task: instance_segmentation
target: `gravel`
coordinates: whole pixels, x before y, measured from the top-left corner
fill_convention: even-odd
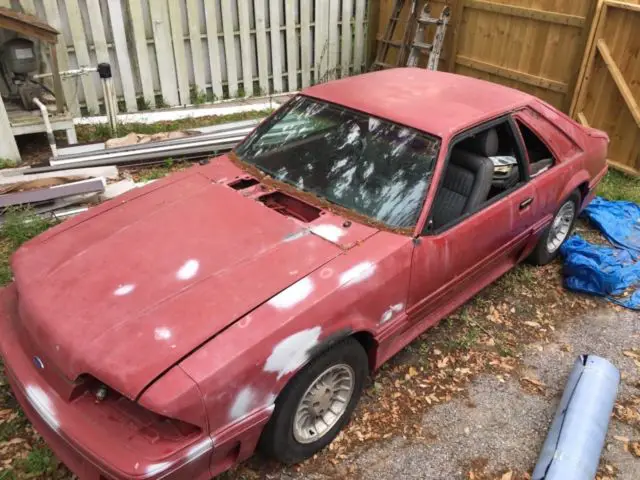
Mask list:
[[[325,473],[306,471],[273,473],[269,478],[306,478],[315,479],[334,478],[339,471],[342,478],[354,478],[387,480],[408,479],[468,479],[470,470],[495,479],[508,470],[531,473],[576,356],[583,353],[597,354],[609,359],[621,370],[623,380],[617,400],[640,394],[639,370],[631,359],[623,355],[623,351],[640,345],[640,315],[603,306],[588,315],[564,321],[562,330],[557,331],[553,343],[528,345],[523,360],[523,367],[501,381],[497,376],[484,374],[477,377],[464,395],[430,409],[422,418],[429,440],[420,442],[407,438],[391,438],[350,452],[329,477]],[[612,419],[602,462],[616,467],[618,480],[637,480],[640,476],[640,460],[623,450],[623,444],[613,436],[638,437],[632,427]],[[540,393],[530,393],[522,388],[519,379],[524,376],[539,380],[546,385]]]

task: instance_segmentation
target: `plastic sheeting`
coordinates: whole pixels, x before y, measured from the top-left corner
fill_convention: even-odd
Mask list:
[[[583,212],[587,217],[614,246],[604,246],[591,244],[578,235],[570,237],[561,248],[561,253],[564,258],[565,286],[572,290],[603,296],[614,302],[631,309],[640,310],[640,205],[631,202],[611,201],[596,197]]]
[[[620,375],[616,367],[605,359],[594,355],[582,355],[576,360],[532,476],[532,480],[592,480],[596,476],[601,452],[604,445],[610,419],[616,398]]]

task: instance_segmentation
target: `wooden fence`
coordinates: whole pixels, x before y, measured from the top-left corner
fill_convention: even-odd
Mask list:
[[[440,69],[488,80],[525,91],[545,100],[582,122],[608,132],[611,139],[609,165],[632,174],[640,176],[640,0],[619,1],[611,0],[452,0],[447,2],[453,12],[442,55]],[[379,0],[380,12],[377,37],[381,39],[395,0]],[[430,2],[433,14],[439,15],[445,1]],[[408,2],[401,19],[406,20],[409,13]],[[403,31],[397,31],[394,40],[402,39]]]
[[[165,105],[182,105],[207,102],[222,98],[264,95],[278,92],[291,91],[333,78],[361,72],[364,64],[367,40],[368,0],[0,0],[0,5],[35,14],[61,31],[58,53],[62,70],[95,65],[100,62],[111,62],[122,111],[133,111]],[[66,81],[64,86],[70,110],[77,115],[83,106],[91,113],[99,112],[102,101],[102,91],[96,74]]]
[[[610,137],[609,161],[612,166],[631,174],[640,175],[640,17],[640,1],[629,3],[605,0],[599,6],[580,73],[580,79],[570,113],[583,124],[607,131]]]

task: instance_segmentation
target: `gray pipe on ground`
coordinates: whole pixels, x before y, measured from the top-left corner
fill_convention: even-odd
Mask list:
[[[57,148],[55,138],[49,117],[49,113],[47,107],[36,97],[31,100],[40,110],[42,115],[48,141],[53,157],[56,158],[57,156]]]
[[[595,478],[602,449],[604,445],[609,422],[616,398],[620,375],[616,367],[605,359],[594,355],[581,355],[575,363],[532,476],[532,480],[591,480]]]

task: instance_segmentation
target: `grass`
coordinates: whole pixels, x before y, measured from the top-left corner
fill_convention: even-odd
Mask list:
[[[195,118],[189,118],[172,121],[158,122],[150,124],[140,123],[118,124],[118,136],[124,136],[133,132],[141,134],[153,134],[163,132],[178,131],[193,128],[221,124],[229,122],[259,118],[269,115],[273,110],[268,109],[264,110],[243,112],[226,115],[210,116]],[[84,143],[101,141],[105,141],[112,137],[108,124],[85,125],[80,125],[76,126],[76,132],[80,143]]]
[[[597,190],[598,195],[611,200],[625,200],[634,202],[640,204],[640,178],[635,178],[614,170],[610,170],[602,181]]]
[[[0,157],[0,169],[13,168],[15,168],[17,164],[15,161],[8,159]]]
[[[12,280],[12,274],[10,268],[9,262],[11,254],[20,247],[23,243],[45,231],[57,222],[37,216],[29,208],[17,208],[8,210],[5,214],[5,221],[0,230],[0,285],[5,285]]]

